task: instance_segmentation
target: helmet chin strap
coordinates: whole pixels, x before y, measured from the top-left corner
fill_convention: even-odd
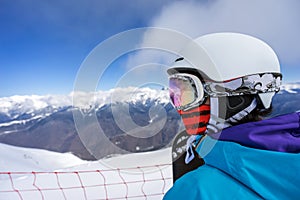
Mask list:
[[[209,110],[211,111],[210,115],[210,119],[207,126],[207,132],[208,134],[213,133],[217,133],[221,131],[223,129],[232,126],[232,123],[236,123],[246,116],[251,112],[257,107],[257,102],[255,98],[252,101],[249,106],[248,106],[242,110],[225,120],[220,116],[225,116],[226,114],[226,110],[219,110],[219,98],[210,98],[211,109]],[[226,108],[226,104],[222,107]]]
[[[237,123],[243,118],[246,116],[257,107],[257,102],[255,98],[254,98],[250,105],[241,111],[236,114],[232,116],[228,119],[226,121],[230,123]]]
[[[207,126],[207,132],[208,134],[213,133],[217,133],[221,131],[221,130],[230,126],[231,126],[230,124],[223,119],[218,116],[220,116],[219,107],[219,98],[212,98],[211,96],[210,101],[211,108],[210,111],[210,119]],[[225,115],[224,112],[223,115]]]

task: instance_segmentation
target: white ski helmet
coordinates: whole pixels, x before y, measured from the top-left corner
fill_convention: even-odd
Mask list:
[[[248,94],[255,96],[262,109],[266,109],[270,107],[272,99],[275,93],[279,91],[281,80],[280,65],[277,56],[271,47],[264,42],[254,37],[248,35],[237,33],[214,33],[199,37],[193,41],[200,47],[200,51],[196,51],[188,45],[184,48],[181,55],[184,56],[177,59],[172,67],[168,69],[168,74],[172,77],[181,75],[185,78],[189,79],[197,90],[204,90],[193,95],[194,99],[183,103],[173,102],[177,109],[187,109],[199,105],[204,97],[239,96],[244,96]],[[197,57],[199,61],[196,64],[188,58],[195,58]],[[198,77],[201,81],[192,80],[194,76]],[[191,76],[187,74],[193,74]]]

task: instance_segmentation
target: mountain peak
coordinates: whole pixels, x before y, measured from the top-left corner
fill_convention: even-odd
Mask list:
[[[47,95],[43,96],[37,95],[26,95],[22,96],[18,95],[7,97],[0,98],[0,122],[7,122],[12,120],[19,119],[22,115],[21,120],[23,120],[33,116],[38,116],[42,117],[50,114],[58,110],[70,107],[78,108],[82,109],[99,108],[107,104],[111,104],[120,102],[124,103],[131,103],[136,104],[138,101],[144,104],[150,99],[156,101],[161,104],[167,104],[169,101],[168,92],[165,90],[159,90],[148,88],[144,88],[128,87],[126,88],[116,88],[106,91],[85,92],[81,91],[74,91],[67,95]]]
[[[289,93],[298,93],[300,90],[300,82],[296,82],[294,83],[286,83],[281,86],[281,91],[285,91]]]

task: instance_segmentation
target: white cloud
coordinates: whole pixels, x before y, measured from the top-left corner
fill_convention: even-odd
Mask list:
[[[150,25],[151,26],[168,28],[177,30],[192,37],[197,37],[208,33],[228,31],[244,33],[255,36],[267,42],[277,53],[281,62],[287,65],[297,65],[300,61],[300,41],[299,37],[300,33],[300,2],[296,0],[246,0],[217,0],[212,2],[194,1],[179,1],[169,5],[164,8],[159,15],[154,18]],[[144,42],[148,42],[146,37]]]
[[[178,1],[163,8],[160,14],[155,17],[149,25],[151,26],[172,29],[183,33],[194,38],[206,34],[216,32],[238,32],[248,34],[260,38],[269,44],[276,52],[282,65],[283,70],[293,74],[285,68],[291,68],[294,72],[299,69],[289,67],[299,65],[300,61],[300,41],[299,37],[300,33],[300,2],[296,0],[279,0],[275,1],[271,0],[226,0],[204,1]],[[159,61],[163,60],[163,56],[158,53],[149,56],[141,52],[131,59],[128,63],[129,66],[134,66],[135,63],[148,63],[150,59],[155,59]],[[144,39],[144,43],[148,43],[152,41],[159,40],[162,38],[149,34]]]

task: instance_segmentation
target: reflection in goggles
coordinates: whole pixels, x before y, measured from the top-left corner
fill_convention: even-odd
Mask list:
[[[195,92],[191,85],[186,81],[179,79],[170,79],[170,96],[173,103],[176,107],[183,106],[184,106],[194,101],[195,99]]]
[[[169,82],[169,86],[170,98],[173,104],[177,109],[181,109],[185,107],[185,106],[189,106],[193,104],[194,103],[198,102],[198,100],[203,98],[203,87],[200,81],[197,77],[195,77],[192,75],[178,75],[170,77]]]

